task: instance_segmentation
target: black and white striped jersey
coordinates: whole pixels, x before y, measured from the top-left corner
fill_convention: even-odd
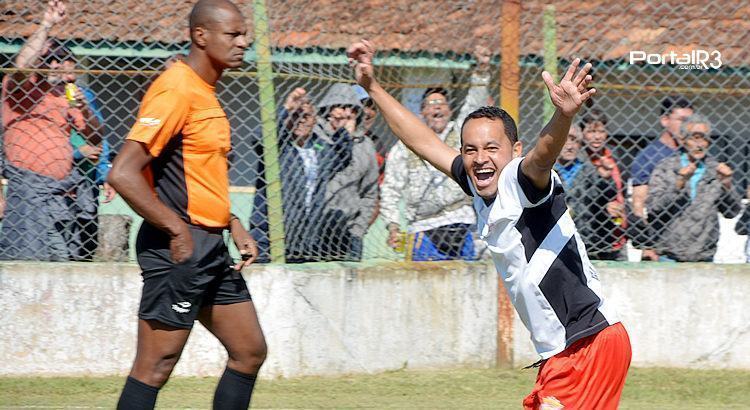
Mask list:
[[[499,176],[497,197],[489,204],[477,194],[464,168],[462,159],[458,155],[452,166],[453,177],[468,195],[473,196],[477,219],[478,234],[491,252],[495,266],[522,321],[530,332],[532,341],[538,353],[545,359],[557,354],[577,340],[594,334],[619,321],[615,312],[603,297],[597,272],[591,264],[567,207],[561,180],[553,170],[549,191],[543,192],[537,189],[521,171],[522,158],[516,158],[506,165]]]

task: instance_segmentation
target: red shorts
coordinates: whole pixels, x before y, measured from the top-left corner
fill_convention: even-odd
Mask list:
[[[579,340],[563,351],[545,361],[540,368],[533,391],[523,401],[524,409],[617,409],[631,359],[631,346],[627,332],[621,323],[616,323],[593,335]]]

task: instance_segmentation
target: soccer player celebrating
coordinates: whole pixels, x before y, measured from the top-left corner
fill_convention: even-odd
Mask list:
[[[532,341],[542,359],[535,387],[523,403],[526,408],[584,408],[613,409],[617,407],[631,359],[631,349],[628,335],[611,306],[603,297],[598,276],[590,262],[565,203],[561,179],[551,170],[565,142],[574,116],[596,90],[588,88],[590,63],[579,70],[579,59],[574,60],[560,83],[555,84],[547,71],[542,76],[557,112],[542,131],[538,141],[525,157],[521,157],[522,147],[514,120],[501,108],[483,107],[469,114],[462,127],[461,153],[445,144],[415,116],[384,90],[374,76],[372,63],[375,50],[370,42],[364,40],[348,48],[349,61],[354,67],[356,80],[371,96],[395,135],[412,151],[452,178],[474,199],[478,233],[491,252],[495,266],[520,317],[530,332]]]
[[[237,218],[230,213],[227,153],[231,150],[229,122],[216,97],[214,88],[224,69],[241,67],[247,42],[244,18],[238,8],[228,0],[200,0],[193,8],[189,18],[191,45],[189,56],[174,64],[156,79],[144,97],[137,120],[114,163],[108,181],[144,220],[137,237],[136,251],[144,282],[139,311],[137,354],[118,404],[118,409],[153,409],[159,390],[166,382],[179,358],[195,320],[199,320],[228,350],[228,363],[214,395],[214,409],[247,409],[256,377],[266,354],[266,345],[248,289],[240,271],[257,257],[256,244]],[[228,229],[243,258],[238,264],[233,263],[222,235],[223,229]]]

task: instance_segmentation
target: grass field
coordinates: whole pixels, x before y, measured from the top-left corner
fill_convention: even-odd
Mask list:
[[[521,401],[533,385],[536,370],[490,370],[414,371],[401,371],[375,375],[328,378],[313,377],[285,380],[259,381],[253,399],[253,408],[436,408],[459,409],[493,408],[508,409],[520,408]],[[750,409],[750,372],[743,371],[666,369],[631,369],[621,404],[621,409]],[[120,377],[102,378],[0,378],[0,408],[114,408],[124,379]],[[158,397],[157,409],[186,408],[209,409],[216,378],[173,378]]]

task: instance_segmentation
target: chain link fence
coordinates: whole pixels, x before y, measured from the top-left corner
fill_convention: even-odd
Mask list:
[[[594,259],[625,259],[627,249],[643,249],[679,260],[687,253],[714,256],[719,211],[730,217],[748,184],[748,92],[748,3],[723,1],[708,4],[642,1],[623,6],[608,2],[522,2],[518,18],[519,61],[501,51],[502,14],[518,3],[497,1],[386,2],[302,1],[237,1],[246,18],[250,43],[242,69],[225,73],[216,90],[232,126],[231,179],[232,209],[248,226],[261,247],[261,260],[293,262],[372,259],[431,260],[484,257],[482,245],[470,234],[475,215],[457,185],[399,146],[365,94],[353,87],[344,49],[352,41],[367,37],[378,45],[377,74],[395,96],[456,147],[462,117],[474,108],[500,101],[501,57],[519,68],[519,132],[526,149],[530,148],[550,113],[540,71],[544,69],[563,72],[575,55],[593,63],[597,97],[578,118],[590,120],[574,133],[557,170],[567,183],[571,210]],[[193,1],[68,1],[65,19],[49,29],[51,52],[71,51],[76,60],[68,79],[83,90],[101,122],[101,142],[88,140],[48,115],[33,100],[54,89],[41,80],[28,89],[5,90],[3,105],[4,176],[7,182],[0,252],[5,259],[75,260],[128,258],[119,252],[133,242],[140,220],[118,196],[107,203],[106,170],[136,120],[139,104],[148,87],[167,65],[189,52],[187,20]],[[652,157],[635,159],[660,137],[669,143],[663,123],[673,127],[687,113],[671,110],[663,117],[660,110],[667,97],[681,106],[684,100],[711,123],[707,158],[687,181],[687,198],[664,187],[657,196],[674,200],[641,199],[644,210],[633,210],[633,197],[652,176],[637,165],[654,162]],[[36,75],[41,79],[60,74],[38,65],[19,71],[15,57],[44,20],[45,1],[7,1],[0,6],[0,65],[3,77]],[[721,67],[709,68],[628,62],[630,50],[646,54],[689,53],[693,50],[720,51]],[[730,188],[722,190],[725,179],[716,169],[720,161],[733,171]],[[702,238],[677,244],[673,236]],[[641,171],[639,184],[633,185],[633,167]],[[658,154],[672,153],[667,145]],[[686,215],[696,219],[679,223]]]

